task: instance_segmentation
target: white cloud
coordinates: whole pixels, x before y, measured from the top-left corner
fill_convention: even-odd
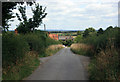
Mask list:
[[[74,14],[71,16],[76,17],[80,17],[85,15],[82,14]]]
[[[85,27],[94,26],[97,28],[99,26],[106,28],[105,26],[108,26],[112,24],[112,25],[116,25],[117,13],[118,13],[117,11],[118,1],[120,0],[35,0],[43,6],[43,7],[47,7],[46,11],[48,14],[44,20],[43,18],[43,22],[46,24],[47,28],[52,29],[57,27],[57,29],[62,29],[60,28],[67,29],[75,29],[79,27],[82,29]],[[32,17],[31,9],[29,7],[27,11],[27,16],[30,17]],[[14,12],[18,12],[16,9]]]
[[[118,16],[118,12],[114,13],[112,13],[105,15],[102,16],[109,17]]]

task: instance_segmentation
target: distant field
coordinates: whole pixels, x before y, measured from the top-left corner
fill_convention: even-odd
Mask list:
[[[57,32],[58,33],[54,32],[51,32],[51,34],[58,34],[60,36],[77,36],[77,32],[59,32],[61,33]]]

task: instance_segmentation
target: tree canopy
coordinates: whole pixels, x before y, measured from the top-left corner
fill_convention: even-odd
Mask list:
[[[102,28],[100,28],[97,33],[97,35],[102,34],[104,33],[102,32],[104,32]]]
[[[23,7],[20,6],[19,9],[20,14],[21,12],[21,18],[18,13],[16,13],[17,17],[20,22],[20,23],[17,28],[17,29],[19,33],[23,33],[24,34],[29,32],[34,31],[35,28],[40,27],[38,26],[42,24],[42,19],[46,17],[47,13],[45,13],[46,7],[44,8],[37,3],[35,3],[35,8],[32,8],[33,17],[28,19],[27,20],[26,11],[26,7],[25,6]],[[24,22],[21,22],[22,21]]]
[[[25,3],[26,2],[2,2],[2,22],[3,30],[6,31],[7,30],[8,32],[8,29],[10,25],[10,24],[7,23],[10,21],[14,21],[9,19],[11,19],[15,17],[15,16],[12,15],[15,14],[11,11],[14,9],[16,9],[16,5],[19,4],[21,5]],[[31,4],[32,6],[34,2],[27,2],[27,5],[31,6]]]
[[[86,29],[83,34],[83,37],[86,37],[90,35],[90,33],[94,33],[95,31],[95,29],[91,27],[87,29]]]

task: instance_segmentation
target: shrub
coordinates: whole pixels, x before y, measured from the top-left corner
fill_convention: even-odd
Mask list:
[[[39,34],[35,33],[28,33],[30,34],[25,34],[24,37],[26,41],[30,46],[30,49],[39,53],[40,54],[42,54],[44,52],[45,46],[45,37]]]
[[[92,59],[90,65],[90,79],[95,80],[118,80],[120,77],[120,54],[119,56],[120,50],[120,28],[118,27],[114,27],[114,29],[112,26],[108,27],[103,33],[103,31],[98,35],[95,33],[91,34],[84,38],[78,37],[77,38],[78,43],[83,43],[87,45],[92,45],[94,47],[93,49],[94,53],[93,51],[93,56],[90,58]],[[90,53],[85,53],[85,50],[82,49],[78,47],[74,48],[76,49],[72,48],[71,49],[72,51],[77,53],[80,54],[88,54]],[[77,44],[76,46],[78,46]],[[91,53],[91,50],[90,51]]]
[[[61,42],[56,40],[54,40],[49,37],[47,37],[46,40],[46,46],[52,45],[55,44],[61,44]]]
[[[83,38],[83,36],[81,35],[77,35],[77,36],[74,40],[75,43],[79,43],[82,42]]]
[[[30,47],[31,51],[33,50],[34,51],[38,52],[40,57],[47,55],[45,53],[45,49],[50,45],[56,44],[60,44],[60,42],[58,41],[56,41],[48,37],[46,33],[41,31],[36,31],[33,33],[29,33],[24,35],[25,40],[26,40]]]
[[[29,46],[22,36],[20,35],[16,35],[10,32],[3,34],[2,39],[3,40],[2,47],[2,51],[3,57],[2,55],[3,64],[3,68],[7,66],[9,66],[13,64],[14,66],[17,62],[18,61],[20,60],[25,56],[26,52],[30,51],[29,50]]]
[[[97,55],[95,59],[93,60],[92,61],[90,65],[90,70],[89,68],[90,74],[90,79],[95,80],[118,80],[120,75],[119,68],[119,55],[117,51],[116,50],[113,45],[111,46],[109,45],[105,50],[101,50],[101,52]]]
[[[26,54],[22,60],[17,63],[17,65],[13,66],[11,66],[7,67],[2,70],[3,74],[3,76],[2,74],[3,80],[22,80],[24,78],[28,76],[38,67],[40,63],[39,58],[36,52],[31,51],[27,53]],[[18,82],[20,81],[16,81]]]
[[[3,56],[3,63],[2,61],[3,69],[3,79],[6,80],[20,80],[27,76],[31,74],[34,69],[39,65],[39,62],[38,55],[41,57],[45,56],[49,56],[52,52],[53,53],[57,52],[60,48],[60,46],[56,46],[51,49],[51,47],[47,49],[48,53],[46,55],[46,48],[51,45],[54,44],[58,44],[61,42],[57,41],[56,41],[52,39],[47,36],[46,32],[38,31],[34,31],[34,32],[23,35],[24,34],[19,34],[15,35],[14,33],[10,32],[3,33],[3,38],[2,36],[3,43],[3,47],[2,51],[3,55],[2,58]],[[31,52],[30,50],[31,48]]]
[[[64,45],[70,47],[73,42],[74,41],[69,39],[64,41],[60,40],[59,41]]]

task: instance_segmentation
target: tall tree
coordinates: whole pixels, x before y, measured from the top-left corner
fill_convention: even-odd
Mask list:
[[[21,5],[25,3],[26,2],[2,2],[2,22],[3,30],[6,31],[7,29],[7,32],[10,25],[7,23],[10,21],[14,21],[9,19],[11,19],[15,17],[15,16],[12,15],[15,14],[11,11],[14,9],[16,9],[16,5],[19,4]],[[32,2],[27,2],[27,5],[31,6],[32,4],[33,6],[34,1]]]
[[[95,32],[95,29],[91,27],[87,29],[86,29],[83,34],[83,37],[86,37]]]
[[[83,38],[84,36],[85,38],[89,35],[89,31],[90,30],[86,29],[83,34]]]
[[[38,26],[42,24],[42,19],[46,17],[47,13],[45,13],[46,7],[43,9],[42,5],[41,7],[38,3],[36,4],[35,5],[35,9],[32,8],[33,16],[33,23],[34,27],[33,25],[33,31],[35,27],[40,27]]]
[[[83,33],[81,31],[77,31],[77,35],[81,35]]]
[[[104,32],[102,28],[101,28],[97,31],[97,35],[103,34],[103,32]]]
[[[19,14],[16,13],[17,17],[19,21],[24,21],[22,22],[21,22],[17,28],[18,32],[20,33],[24,33],[24,34],[29,32],[34,31],[35,28],[40,27],[38,26],[42,24],[42,19],[46,17],[47,13],[45,13],[46,7],[44,8],[37,3],[37,5],[35,2],[35,8],[33,9],[32,7],[33,17],[28,19],[27,20],[26,11],[26,7],[25,6],[23,7],[20,6],[19,9],[20,14],[21,12],[21,16],[20,18]]]

